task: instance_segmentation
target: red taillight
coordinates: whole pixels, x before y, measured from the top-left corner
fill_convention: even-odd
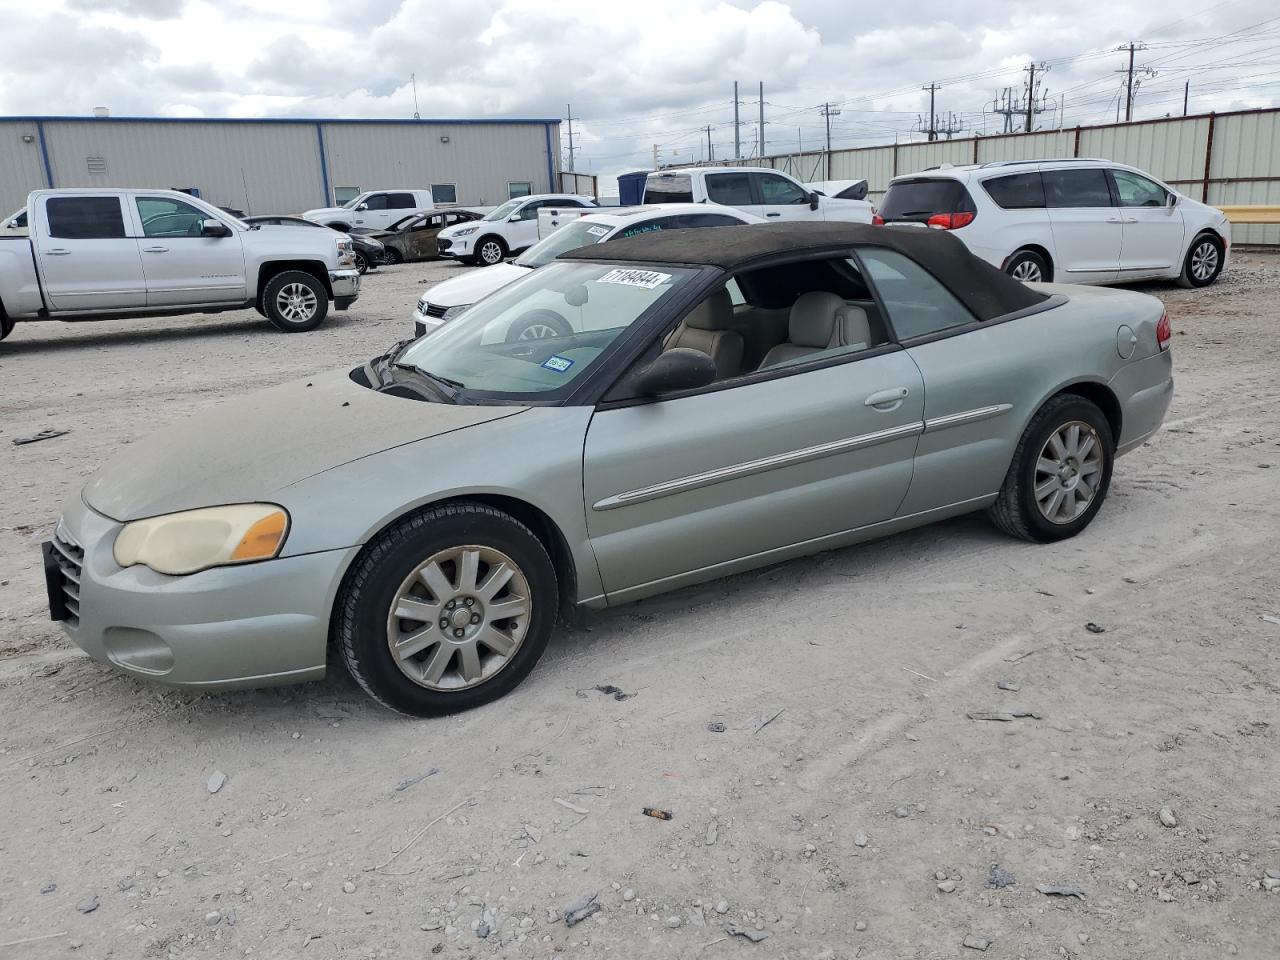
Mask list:
[[[872,218],[872,225],[884,225],[885,221],[883,217],[879,214],[875,213]]]
[[[1171,338],[1172,337],[1171,324],[1167,311],[1161,314],[1162,315],[1156,326],[1156,336],[1159,349],[1162,351],[1169,349]]]
[[[957,212],[936,214],[928,218],[927,225],[949,230],[962,228],[973,222],[976,215],[972,212]]]

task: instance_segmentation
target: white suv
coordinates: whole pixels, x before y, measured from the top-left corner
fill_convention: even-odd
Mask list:
[[[1214,282],[1226,266],[1229,241],[1228,221],[1221,211],[1190,199],[1138,169],[1102,160],[1003,161],[976,166],[945,167],[893,178],[881,202],[876,223],[915,223],[951,230],[974,253],[1020,280],[1101,284],[1151,278],[1177,279],[1185,286],[1202,287]]]
[[[539,211],[545,207],[597,207],[596,202],[590,198],[564,194],[547,194],[514,198],[494,209],[480,220],[445,228],[437,236],[438,252],[440,256],[483,266],[492,266],[501,262],[510,255],[524,250],[538,241]]]

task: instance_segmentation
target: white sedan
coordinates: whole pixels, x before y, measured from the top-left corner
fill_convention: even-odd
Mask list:
[[[566,251],[596,243],[664,230],[762,223],[762,218],[731,208],[719,207],[709,208],[703,203],[656,204],[592,213],[571,222],[536,244],[515,260],[468,272],[434,286],[419,298],[413,318],[416,336],[422,336],[438,328],[477,301],[527,275],[529,271],[550,262]],[[528,330],[517,331],[521,340],[559,335],[549,327],[532,324]]]

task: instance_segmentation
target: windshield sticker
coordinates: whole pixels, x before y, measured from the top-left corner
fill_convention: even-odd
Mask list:
[[[663,228],[660,223],[655,222],[641,225],[630,228],[621,234],[621,238],[627,238],[649,232],[661,231]]]
[[[639,287],[646,289],[653,289],[671,279],[672,275],[660,272],[631,269],[614,269],[606,273],[594,282],[601,283],[618,284]]]
[[[602,226],[591,226],[586,230],[590,235],[598,237],[603,237],[609,232],[609,228]]]
[[[543,362],[540,366],[546,369],[559,373],[563,373],[570,369],[575,362],[571,359],[557,355],[553,355]]]

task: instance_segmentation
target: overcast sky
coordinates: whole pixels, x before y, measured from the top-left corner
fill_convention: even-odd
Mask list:
[[[1077,0],[1070,4],[1013,4],[988,0],[915,0],[910,4],[843,0],[615,0],[589,4],[540,0],[219,0],[0,0],[7,41],[0,67],[0,114],[85,114],[101,104],[119,115],[208,116],[410,117],[415,110],[410,75],[416,74],[418,109],[423,117],[562,117],[573,104],[577,169],[606,175],[650,165],[655,142],[662,161],[702,158],[709,123],[715,156],[733,155],[732,81],[741,81],[743,155],[756,138],[757,82],[765,81],[766,153],[817,148],[826,135],[819,104],[833,101],[832,143],[851,146],[910,138],[929,101],[921,86],[937,81],[937,111],[964,131],[999,132],[1004,122],[989,106],[1007,85],[1021,98],[1027,62],[1045,61],[1046,111],[1035,118],[1038,126],[1114,121],[1125,55],[1114,48],[1132,39],[1148,44],[1136,61],[1157,71],[1138,87],[1136,117],[1182,113],[1184,82],[1189,79],[1191,112],[1275,105],[1280,99],[1280,9],[1273,0],[1229,0],[1219,3]]]

